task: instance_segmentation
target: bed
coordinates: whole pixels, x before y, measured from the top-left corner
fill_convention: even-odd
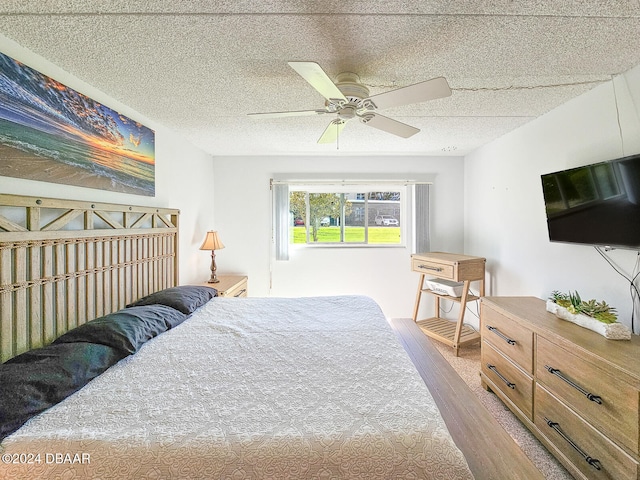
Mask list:
[[[447,399],[443,389],[457,384],[452,376],[439,386],[429,382],[450,374],[425,342],[408,323],[390,325],[372,298],[358,296],[287,298],[220,298],[207,286],[177,286],[178,210],[0,195],[0,310],[1,382],[17,392],[0,403],[2,478],[414,478],[479,479],[507,473],[513,478],[534,478],[529,460],[514,454],[508,440],[491,421],[479,403],[461,389]],[[502,457],[493,459],[469,441],[476,435],[502,448]],[[464,401],[464,409],[459,408],[451,400]]]

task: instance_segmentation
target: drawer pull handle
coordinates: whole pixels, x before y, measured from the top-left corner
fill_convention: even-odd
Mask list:
[[[599,460],[593,458],[587,454],[569,437],[562,431],[558,423],[552,421],[545,417],[544,420],[547,424],[550,427],[554,430],[582,456],[585,460],[588,463],[597,470],[603,469]]]
[[[424,265],[422,264],[417,266],[419,268],[432,271],[441,272],[444,270],[442,267],[436,267],[428,265]]]
[[[545,368],[552,374],[556,376],[577,390],[582,394],[586,396],[589,400],[594,402],[598,404],[602,404],[602,400],[600,396],[592,394],[563,375],[560,370],[559,370],[545,364]]]
[[[236,298],[241,297],[247,290],[245,289],[243,289],[237,293],[234,297]]]
[[[497,335],[510,345],[516,345],[516,341],[508,337],[502,333],[495,327],[489,325],[488,324],[487,329]]]
[[[501,374],[498,371],[494,365],[487,363],[487,368],[488,368],[494,372],[507,386],[512,389],[515,389],[516,385],[513,383],[509,381]]]

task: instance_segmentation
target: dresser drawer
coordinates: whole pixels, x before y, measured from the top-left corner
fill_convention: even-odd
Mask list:
[[[445,279],[455,280],[454,267],[452,264],[442,263],[436,261],[412,257],[412,270],[421,273],[439,277]]]
[[[532,420],[533,379],[496,350],[488,343],[483,343],[481,353],[481,368],[484,375],[490,381],[506,396],[517,406],[528,419]]]
[[[588,479],[627,480],[638,480],[640,473],[639,463],[624,452],[599,432],[574,413],[544,388],[538,384],[536,388],[535,413],[535,425]],[[597,460],[600,470],[588,463],[584,456]],[[561,434],[549,425],[548,421],[563,433]],[[577,449],[572,446],[570,442],[574,443]]]
[[[481,305],[481,333],[483,342],[488,341],[498,350],[510,358],[524,370],[533,376],[533,332],[525,327],[523,327],[511,319],[503,315],[485,304]]]
[[[536,376],[538,381],[569,405],[583,417],[612,439],[635,453],[639,453],[640,421],[639,412],[640,392],[624,381],[599,367],[586,356],[579,356],[552,342],[539,336],[537,341],[536,364]],[[553,368],[554,374],[548,370]],[[611,348],[615,348],[614,342]]]

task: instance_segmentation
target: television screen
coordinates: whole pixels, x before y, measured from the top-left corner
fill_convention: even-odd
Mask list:
[[[636,155],[541,175],[549,235],[551,241],[640,249],[640,154]]]

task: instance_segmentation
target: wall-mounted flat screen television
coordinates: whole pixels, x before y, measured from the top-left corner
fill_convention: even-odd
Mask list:
[[[628,248],[640,250],[640,154],[541,175],[550,241]]]

